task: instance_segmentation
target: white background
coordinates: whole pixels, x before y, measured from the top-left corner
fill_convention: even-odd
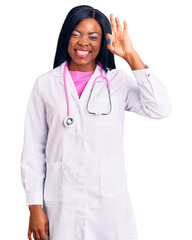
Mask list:
[[[191,23],[191,8],[189,1],[164,0],[158,1],[151,0],[113,1],[105,1],[101,0],[93,1],[61,1],[57,0],[51,1],[40,0],[26,1],[5,1],[1,4],[0,25],[1,33],[0,56],[1,71],[0,104],[1,114],[0,137],[1,144],[0,203],[1,239],[27,239],[29,211],[25,203],[25,196],[20,177],[20,159],[23,141],[24,117],[29,95],[37,76],[52,69],[59,33],[66,15],[73,6],[87,4],[101,10],[108,18],[111,12],[120,18],[121,23],[126,19],[128,24],[128,32],[135,49],[139,54],[144,63],[150,65],[154,73],[166,86],[172,103],[172,112],[169,117],[161,120],[150,119],[134,113],[126,112],[125,117],[125,145],[127,180],[130,196],[134,210],[137,224],[139,240],[192,240],[192,234],[192,163],[191,143],[192,135],[192,87],[191,64],[192,44]],[[129,65],[122,59],[116,57],[116,67],[124,69],[133,76]]]

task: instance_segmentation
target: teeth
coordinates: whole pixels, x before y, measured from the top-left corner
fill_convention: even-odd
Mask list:
[[[89,51],[82,51],[76,50],[80,55],[84,55],[89,53]]]

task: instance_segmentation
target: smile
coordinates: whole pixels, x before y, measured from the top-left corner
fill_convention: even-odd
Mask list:
[[[81,50],[83,49],[79,50],[75,49],[75,52],[76,56],[81,57],[79,58],[84,58],[88,57],[91,53],[93,51],[85,50]]]

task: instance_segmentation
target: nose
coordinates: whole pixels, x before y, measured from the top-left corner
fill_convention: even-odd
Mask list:
[[[79,38],[78,44],[84,46],[88,46],[89,44],[89,42],[86,36],[83,37],[83,36]]]

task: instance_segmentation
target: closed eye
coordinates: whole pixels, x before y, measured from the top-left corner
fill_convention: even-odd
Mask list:
[[[92,40],[99,39],[96,37],[90,37],[90,39],[94,39]]]
[[[98,37],[94,36],[89,36],[89,38],[89,39],[94,40],[100,39]],[[72,33],[71,36],[78,37],[80,37],[80,35],[75,33]],[[88,34],[90,35],[92,33]]]
[[[71,36],[80,36],[77,34],[71,34]]]

